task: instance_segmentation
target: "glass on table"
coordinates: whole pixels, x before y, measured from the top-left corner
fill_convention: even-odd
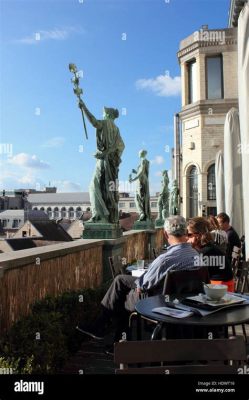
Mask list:
[[[137,260],[137,269],[144,269],[144,260]]]

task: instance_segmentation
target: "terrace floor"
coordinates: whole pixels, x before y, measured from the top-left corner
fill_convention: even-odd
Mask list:
[[[110,341],[110,337],[108,337],[104,343],[91,340],[84,342],[83,343],[80,350],[68,360],[68,361],[61,372],[63,374],[82,374],[82,373],[90,375],[91,374],[115,374],[115,365],[113,359],[113,355],[106,354],[105,351],[107,346]],[[247,337],[247,353],[249,358],[249,324],[246,325]],[[236,336],[243,336],[243,334],[241,326],[236,326]],[[230,329],[229,335],[233,336],[232,335],[232,331]],[[144,334],[149,337],[149,333],[148,332]]]

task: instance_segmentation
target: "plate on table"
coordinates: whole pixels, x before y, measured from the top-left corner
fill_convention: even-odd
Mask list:
[[[242,303],[247,300],[245,299],[229,293],[226,293],[221,299],[217,300],[211,300],[208,296],[204,294],[200,294],[196,296],[188,297],[184,300],[188,302],[188,303],[191,302],[194,306],[194,302],[197,305],[206,305],[212,307],[218,307],[231,305],[236,304]]]

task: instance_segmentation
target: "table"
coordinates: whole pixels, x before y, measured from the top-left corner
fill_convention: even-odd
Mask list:
[[[153,308],[166,306],[165,298],[162,294],[157,296],[152,296],[141,300],[136,304],[135,308],[138,314],[153,320],[157,321],[162,324],[183,326],[187,326],[209,328],[213,328],[226,327],[226,331],[230,325],[231,326],[242,325],[249,322],[249,305],[238,305],[233,308],[224,309],[216,312],[207,316],[203,317],[196,315],[191,316],[187,318],[181,319],[159,314],[151,311]],[[175,296],[169,299],[172,300]]]

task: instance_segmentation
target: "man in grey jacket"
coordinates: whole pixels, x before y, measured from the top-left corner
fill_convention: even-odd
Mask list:
[[[114,280],[104,297],[101,303],[102,307],[102,313],[96,322],[90,328],[78,327],[81,332],[96,339],[103,339],[106,324],[111,319],[116,320],[116,324],[119,332],[116,332],[116,339],[123,330],[124,324],[127,319],[127,313],[134,311],[135,305],[139,299],[139,295],[143,292],[162,291],[162,285],[168,270],[171,269],[177,270],[181,269],[196,268],[196,257],[199,257],[199,253],[187,242],[187,237],[186,222],[184,218],[180,216],[173,216],[166,219],[164,227],[165,232],[165,237],[169,244],[167,252],[157,257],[150,265],[147,271],[138,279],[130,275],[118,275]]]

